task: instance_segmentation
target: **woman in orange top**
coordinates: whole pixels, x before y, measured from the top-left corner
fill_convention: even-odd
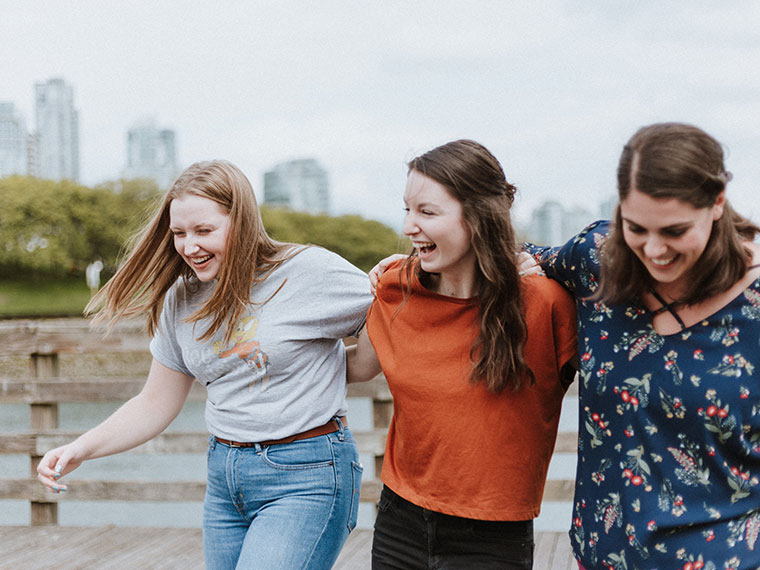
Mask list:
[[[407,212],[403,229],[415,248],[409,259],[391,264],[382,275],[365,327],[355,348],[348,352],[348,377],[351,382],[370,380],[382,367],[394,399],[394,415],[390,425],[382,474],[384,485],[378,507],[372,554],[372,569],[431,569],[532,568],[533,518],[538,515],[549,461],[555,441],[562,398],[575,373],[576,329],[573,301],[559,285],[539,275],[520,278],[516,263],[516,245],[510,214],[516,188],[507,182],[499,161],[482,145],[462,139],[438,147],[410,161],[404,200]]]

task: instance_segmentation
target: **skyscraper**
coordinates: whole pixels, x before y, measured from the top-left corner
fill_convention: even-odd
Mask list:
[[[299,159],[278,164],[271,170],[265,173],[264,180],[264,203],[273,206],[285,206],[297,211],[312,213],[328,213],[330,209],[329,182],[326,170],[314,159]]]
[[[47,82],[35,84],[35,111],[36,115],[35,154],[36,160],[35,171],[30,173],[42,178],[57,180],[68,179],[78,182],[80,174],[79,131],[78,111],[74,108],[73,89],[60,78],[51,78]]]
[[[176,152],[175,133],[172,129],[159,129],[154,118],[147,118],[137,122],[127,133],[127,162],[123,175],[126,179],[145,178],[154,180],[160,188],[165,189],[170,187],[178,173]]]
[[[28,173],[27,139],[28,135],[24,118],[11,102],[0,102],[0,177],[16,174],[24,175]]]

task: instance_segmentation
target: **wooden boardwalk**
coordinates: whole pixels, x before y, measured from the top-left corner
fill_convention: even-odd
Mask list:
[[[204,570],[200,529],[115,527],[64,527],[58,526],[36,527],[0,527],[0,570]],[[536,550],[534,570],[578,570],[570,553],[569,540],[565,533],[538,533],[536,537]],[[333,570],[369,570],[372,533],[368,530],[358,530],[352,532]]]

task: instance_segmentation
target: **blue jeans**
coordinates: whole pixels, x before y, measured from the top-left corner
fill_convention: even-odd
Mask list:
[[[328,570],[333,566],[349,533],[356,526],[362,470],[355,441],[349,429],[341,427],[337,432],[284,444],[249,447],[230,447],[210,438],[208,453],[208,481],[204,505],[203,528],[204,551],[207,570],[259,569],[264,570]]]
[[[443,514],[420,507],[404,499],[384,485],[380,498],[375,525],[372,550],[372,570],[531,570],[533,559],[533,521],[489,521],[470,519]]]

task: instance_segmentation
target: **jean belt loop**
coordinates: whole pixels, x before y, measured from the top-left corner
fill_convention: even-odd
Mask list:
[[[215,449],[216,445],[216,438],[213,436],[209,436],[209,446],[211,451],[213,451]]]
[[[344,441],[344,427],[342,422],[340,418],[336,414],[333,418],[337,423],[339,427],[338,432],[338,437],[340,441]]]
[[[256,443],[254,447],[257,454],[257,455],[261,455],[263,450],[263,448],[261,444],[260,443]]]

